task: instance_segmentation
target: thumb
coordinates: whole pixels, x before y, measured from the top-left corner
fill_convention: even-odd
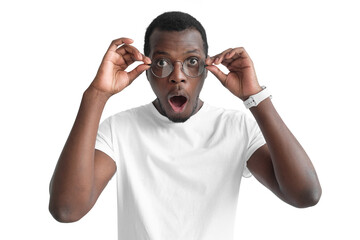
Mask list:
[[[145,71],[149,69],[150,67],[150,66],[146,64],[142,64],[140,65],[139,65],[134,69],[128,73],[128,75],[130,83],[131,83],[140,75]]]

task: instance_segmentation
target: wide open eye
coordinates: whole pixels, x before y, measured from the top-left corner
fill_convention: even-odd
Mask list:
[[[168,66],[169,65],[169,61],[166,59],[158,59],[156,62],[156,67],[163,68]]]
[[[184,62],[183,69],[185,74],[189,76],[190,77],[197,77],[201,75],[203,73],[204,69],[204,62],[203,62],[196,57],[188,57]]]
[[[189,67],[197,67],[199,64],[199,60],[195,57],[191,57],[187,59],[186,60],[186,65]]]
[[[173,66],[170,60],[169,60],[165,58],[157,58],[153,63],[151,69],[152,73],[157,77],[162,78],[167,77],[173,70]]]

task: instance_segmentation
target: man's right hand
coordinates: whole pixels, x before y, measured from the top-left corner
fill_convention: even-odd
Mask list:
[[[79,220],[82,217],[92,208],[100,194],[108,182],[116,172],[116,162],[108,156],[95,148],[96,137],[101,116],[106,100],[126,87],[143,72],[149,68],[148,64],[152,63],[150,59],[142,54],[134,47],[129,45],[134,41],[128,38],[120,38],[112,42],[103,59],[96,76],[88,89],[84,92],[79,111],[67,141],[60,156],[51,181],[50,188],[50,194],[49,209],[54,218],[62,222],[71,222]],[[131,71],[126,72],[127,67],[137,61],[143,62]]]
[[[151,60],[147,57],[140,53],[138,49],[130,45],[134,41],[129,38],[118,38],[120,39],[113,40],[104,57],[99,68],[96,76],[90,86],[110,97],[115,94],[118,93],[128,86],[143,72],[150,68]],[[134,63],[136,61],[141,61],[145,64],[141,64],[129,72],[126,72],[127,67]]]

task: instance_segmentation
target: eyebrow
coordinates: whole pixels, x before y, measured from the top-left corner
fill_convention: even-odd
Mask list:
[[[170,54],[164,51],[155,51],[153,55],[168,55],[169,57]]]
[[[158,50],[159,51],[155,51],[153,55],[164,55],[169,56],[171,55],[167,52]],[[189,50],[184,53],[184,55],[186,54],[195,53],[199,53],[201,52],[197,49],[192,49],[194,50]]]
[[[195,50],[190,50],[186,52],[186,54],[193,53],[197,53],[201,52],[197,49],[193,49]]]

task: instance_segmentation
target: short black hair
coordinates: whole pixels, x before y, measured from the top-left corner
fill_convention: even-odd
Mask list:
[[[208,53],[208,46],[206,34],[205,30],[199,21],[190,15],[189,14],[177,11],[173,11],[171,12],[166,12],[160,15],[154,19],[148,27],[145,34],[144,48],[144,52],[145,56],[149,56],[150,52],[150,42],[149,44],[150,37],[154,30],[157,29],[161,31],[182,31],[188,29],[196,29],[201,35],[203,42],[203,46],[206,57]]]

